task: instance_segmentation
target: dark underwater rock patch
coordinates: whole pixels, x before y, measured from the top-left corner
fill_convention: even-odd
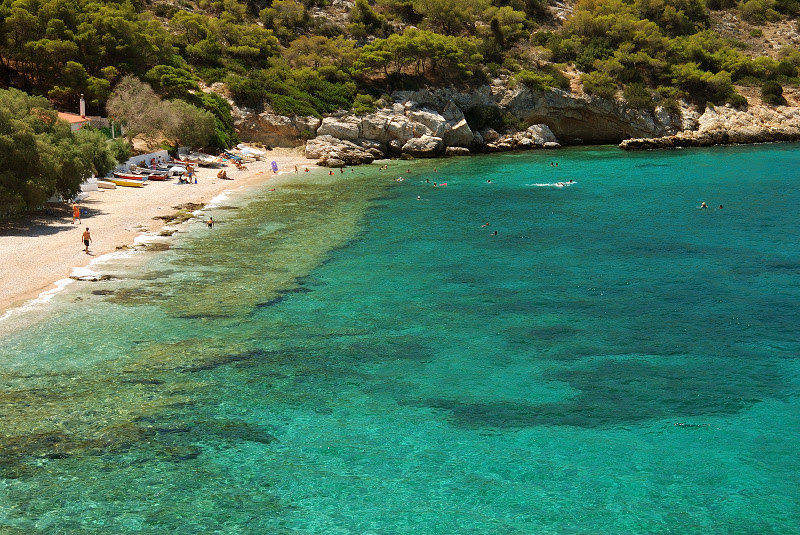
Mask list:
[[[607,360],[587,368],[561,370],[550,374],[550,378],[567,383],[580,393],[574,397],[560,402],[544,403],[509,401],[462,401],[450,399],[428,399],[425,406],[448,411],[455,425],[472,428],[504,428],[546,426],[570,426],[586,428],[626,425],[648,420],[681,417],[735,414],[768,397],[780,396],[785,385],[776,370],[767,363],[756,363],[743,367],[733,359],[659,365],[642,360]]]

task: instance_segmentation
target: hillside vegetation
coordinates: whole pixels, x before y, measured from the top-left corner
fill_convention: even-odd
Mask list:
[[[563,24],[554,22],[551,10],[543,0],[383,0],[369,1],[323,0],[207,0],[152,3],[140,0],[0,0],[0,84],[47,97],[60,109],[76,109],[79,93],[85,93],[90,113],[102,113],[116,85],[128,74],[147,82],[163,99],[179,100],[213,115],[215,126],[210,145],[227,146],[235,140],[228,102],[217,93],[226,92],[240,105],[258,109],[267,104],[280,114],[318,115],[342,109],[368,112],[382,95],[394,89],[442,85],[474,86],[501,77],[510,84],[525,84],[534,88],[571,88],[565,72],[578,72],[584,92],[609,98],[622,97],[633,107],[676,106],[680,98],[703,106],[707,103],[748,105],[735,86],[763,87],[766,102],[781,104],[782,85],[798,83],[799,50],[788,45],[766,56],[752,57],[744,41],[722,36],[711,24],[725,12],[755,28],[777,22],[793,25],[800,8],[800,0],[613,0],[579,0]]]

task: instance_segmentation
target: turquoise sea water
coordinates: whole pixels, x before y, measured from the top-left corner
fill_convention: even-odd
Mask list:
[[[354,174],[302,176],[289,185],[232,197],[228,206],[212,210],[217,226],[211,231],[196,222],[165,251],[105,266],[112,281],[73,284],[50,303],[0,323],[0,533],[283,534],[800,533],[800,173],[800,149],[794,145],[642,153],[596,148],[390,164],[390,171],[359,167]]]

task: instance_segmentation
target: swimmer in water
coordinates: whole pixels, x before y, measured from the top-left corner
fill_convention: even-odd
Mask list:
[[[488,227],[490,223],[488,222],[484,223],[482,226],[481,224],[481,228]]]
[[[723,209],[723,205],[719,205],[718,209]]]
[[[433,184],[434,187],[438,187],[438,185],[435,181]]]
[[[700,208],[705,209],[709,208],[708,207],[706,203],[706,202],[702,201],[704,202],[701,202]]]
[[[421,196],[418,195],[417,198],[417,200],[421,200]]]
[[[497,231],[493,231],[492,236],[497,236],[498,232],[497,234]]]
[[[492,180],[490,179],[486,181],[488,182],[486,183],[492,183]]]
[[[426,178],[426,183],[430,183],[430,180]]]

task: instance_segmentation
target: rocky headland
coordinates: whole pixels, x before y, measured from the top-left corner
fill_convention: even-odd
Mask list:
[[[701,113],[684,102],[678,108],[657,107],[651,111],[628,107],[624,102],[571,93],[557,89],[533,90],[521,85],[512,89],[501,85],[486,85],[470,92],[447,88],[392,92],[390,101],[364,116],[342,111],[325,117],[285,117],[269,111],[261,112],[234,107],[237,130],[242,140],[273,146],[295,146],[305,142],[305,156],[328,168],[361,164],[388,157],[413,158],[468,155],[478,153],[533,149],[552,149],[567,145],[618,143],[621,148],[629,150],[740,143],[800,140],[800,109],[788,106],[770,107],[760,104],[741,110],[730,107],[709,107]]]
[[[772,107],[761,105],[749,106],[747,110],[739,110],[728,106],[722,107],[708,107],[696,120],[695,128],[683,130],[674,134],[660,137],[643,137],[624,140],[619,144],[620,148],[627,150],[637,150],[688,147],[700,147],[716,145],[800,141],[800,109],[788,106]]]

